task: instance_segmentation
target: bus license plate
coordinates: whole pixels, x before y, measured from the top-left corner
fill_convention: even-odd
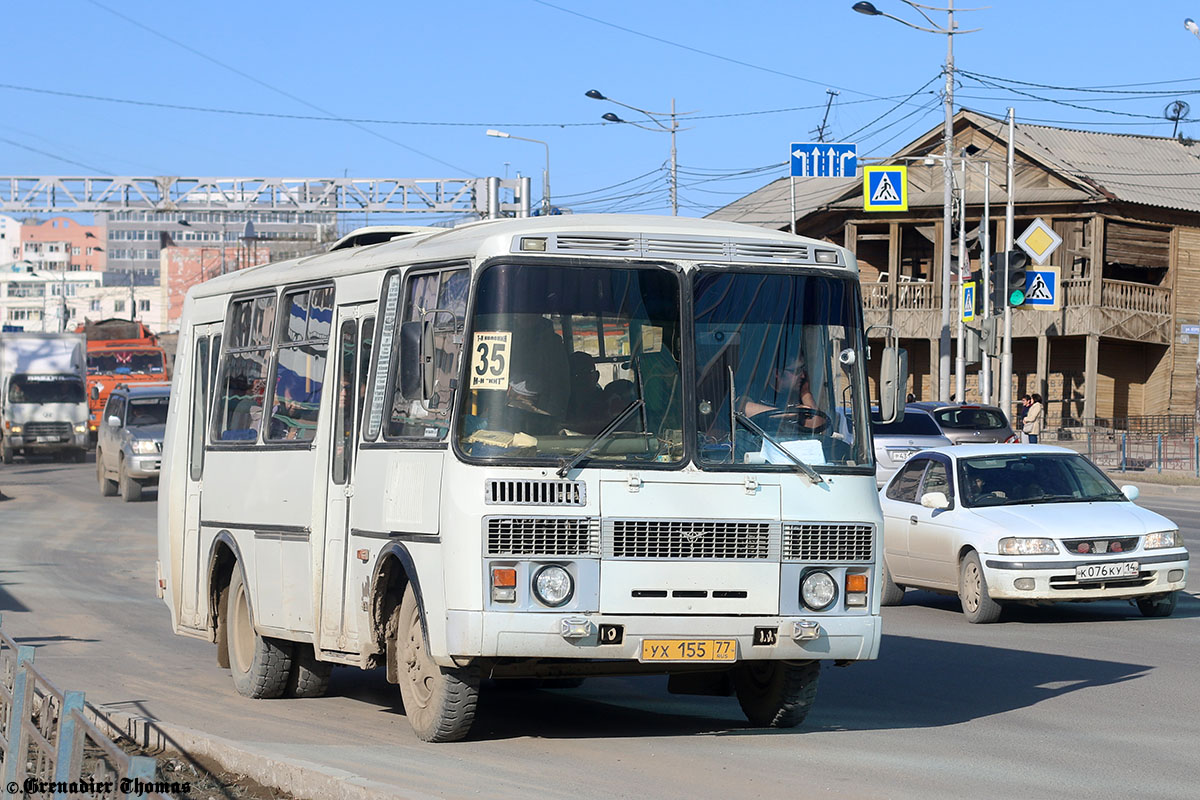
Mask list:
[[[736,639],[696,639],[694,640],[643,640],[640,661],[645,662],[736,662]]]
[[[1076,566],[1076,582],[1094,582],[1115,579],[1138,577],[1139,571],[1139,563],[1135,561],[1130,562],[1098,563]]]

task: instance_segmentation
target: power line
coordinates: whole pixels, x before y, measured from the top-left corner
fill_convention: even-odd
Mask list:
[[[4,137],[0,137],[0,141],[21,149],[52,158],[72,165],[81,167],[89,171],[104,175],[112,175],[112,173],[78,161],[27,145],[17,141]]]

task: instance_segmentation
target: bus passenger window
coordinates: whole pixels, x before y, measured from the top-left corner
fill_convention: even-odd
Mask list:
[[[401,317],[402,323],[396,326],[396,342],[393,348],[392,381],[394,392],[386,432],[387,438],[403,438],[443,439],[448,431],[450,411],[454,394],[452,383],[457,377],[460,343],[465,315],[469,276],[466,270],[458,269],[418,275],[409,279],[407,300]],[[433,324],[435,379],[427,397],[421,397],[419,388],[411,389],[406,397],[400,374],[414,365],[400,364],[400,338],[408,331],[416,333],[424,323],[424,313],[435,310],[451,312],[434,315]]]
[[[284,325],[285,337],[278,350],[271,415],[266,437],[267,441],[312,441],[315,437],[323,385],[326,355],[332,318],[332,286],[286,294],[284,304],[288,314]]]
[[[369,381],[371,360],[373,356],[373,342],[375,321],[372,316],[363,321],[361,329],[361,337],[359,351],[359,364],[357,394],[357,421],[361,428]]]
[[[214,439],[223,442],[256,442],[261,425],[268,363],[270,355],[275,313],[274,294],[232,302],[229,317],[223,368],[213,423]]]

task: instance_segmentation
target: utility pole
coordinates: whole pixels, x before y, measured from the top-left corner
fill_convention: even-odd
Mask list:
[[[965,308],[962,288],[965,275],[969,275],[966,242],[966,216],[967,160],[965,151],[962,156],[960,198],[959,206],[958,265],[960,312],[958,316],[957,331],[957,351],[955,377],[955,400],[960,403],[965,402],[966,358],[965,349]]]
[[[992,312],[990,301],[990,290],[992,277],[990,273],[991,242],[990,235],[990,162],[986,160],[983,162],[984,172],[984,203],[980,229],[981,243],[982,286],[975,287],[977,292],[982,292],[983,308],[983,318],[980,325],[984,328]],[[981,369],[979,374],[981,402],[986,405],[991,404],[992,392],[991,360],[986,346],[980,356]]]
[[[1012,405],[1012,344],[1011,340],[1012,322],[1012,309],[1008,299],[1010,289],[1007,285],[1008,272],[1007,267],[1004,272],[1004,327],[999,394],[999,406],[1011,423]],[[1005,254],[1011,252],[1014,245],[1014,144],[1015,118],[1014,109],[1009,107],[1006,191],[1007,197],[1005,235]]]
[[[826,142],[825,137],[827,129],[827,122],[833,99],[841,93],[830,89],[825,89],[828,97],[823,119],[821,123],[813,133],[818,142]]]

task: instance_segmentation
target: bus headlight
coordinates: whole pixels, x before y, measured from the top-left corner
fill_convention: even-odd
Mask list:
[[[547,565],[538,570],[535,574],[533,580],[533,591],[536,598],[543,604],[550,607],[562,606],[572,598],[574,588],[573,580],[570,574],[564,567],[556,565]]]
[[[824,571],[815,571],[808,573],[802,580],[800,590],[802,603],[811,610],[819,611],[829,607],[837,597],[837,590],[836,583],[831,575]]]

